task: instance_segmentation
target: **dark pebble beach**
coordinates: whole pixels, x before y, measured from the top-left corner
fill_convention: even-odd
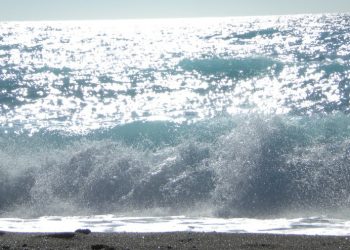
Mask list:
[[[350,242],[348,237],[326,236],[305,236],[283,235],[249,234],[208,233],[192,233],[188,232],[170,233],[91,233],[88,231],[76,231],[78,232],[56,233],[43,233],[39,234],[29,233],[14,233],[0,232],[0,249],[91,249],[148,249],[229,249],[350,249]]]

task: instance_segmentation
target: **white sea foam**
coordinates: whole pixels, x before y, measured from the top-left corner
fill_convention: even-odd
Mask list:
[[[122,232],[139,233],[162,232],[180,232],[184,231],[193,232],[241,233],[256,233],[279,234],[308,235],[335,235],[350,236],[350,221],[338,219],[330,219],[322,217],[299,218],[291,219],[282,218],[274,219],[227,218],[229,219],[178,216],[164,217],[119,217],[112,215],[94,215],[96,216],[76,217],[41,217],[36,219],[0,218],[0,230],[12,232],[73,232],[78,229],[87,228],[94,232]]]

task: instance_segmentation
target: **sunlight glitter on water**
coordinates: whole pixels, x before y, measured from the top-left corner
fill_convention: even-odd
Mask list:
[[[26,129],[36,131],[47,127],[78,133],[90,131],[99,127],[107,127],[138,121],[146,121],[158,119],[176,122],[191,122],[214,117],[221,113],[237,114],[251,112],[285,114],[296,110],[303,113],[324,112],[324,103],[343,106],[339,86],[349,75],[347,53],[350,46],[345,39],[347,26],[341,22],[346,16],[307,15],[303,16],[282,16],[233,18],[102,21],[97,22],[87,21],[1,23],[0,58],[1,73],[0,78],[4,86],[1,94],[4,100],[0,108],[6,114],[0,117],[1,125],[27,123]]]

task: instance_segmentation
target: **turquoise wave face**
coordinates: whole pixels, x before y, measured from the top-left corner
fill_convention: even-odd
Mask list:
[[[195,210],[204,215],[247,217],[275,217],[292,213],[297,214],[332,215],[349,206],[350,182],[349,168],[350,156],[350,118],[346,114],[307,117],[243,115],[232,117],[219,117],[189,125],[164,122],[135,123],[117,127],[113,129],[96,131],[86,135],[70,135],[54,132],[37,133],[31,137],[24,135],[1,135],[0,152],[2,161],[0,165],[0,206],[1,216],[23,216],[70,215],[112,213],[127,215],[141,215],[146,211],[161,211],[165,215],[178,215]]]
[[[25,131],[32,133],[41,129],[60,130],[72,133],[82,133],[101,128],[107,128],[138,121],[194,122],[215,117],[224,113],[232,115],[242,113],[307,115],[338,112],[349,112],[349,40],[349,15],[308,15],[277,17],[198,19],[136,22],[132,21],[90,22],[1,23],[0,42],[0,121],[4,129],[15,127],[18,133]]]
[[[190,60],[186,59],[180,62],[180,66],[186,71],[191,72],[196,72],[200,73],[204,77],[208,77],[217,78],[217,81],[219,81],[226,77],[232,79],[232,80],[247,79],[254,77],[265,76],[263,75],[270,74],[277,75],[281,72],[283,68],[283,64],[279,62],[272,60],[268,58],[256,58],[248,58],[224,59],[220,58],[198,59]]]

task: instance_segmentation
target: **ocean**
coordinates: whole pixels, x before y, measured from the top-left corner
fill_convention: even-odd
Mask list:
[[[350,234],[350,14],[312,14],[305,15],[177,19],[87,21],[0,22],[0,230],[35,232],[62,231],[87,227],[96,232],[161,232],[180,231],[342,235]]]

